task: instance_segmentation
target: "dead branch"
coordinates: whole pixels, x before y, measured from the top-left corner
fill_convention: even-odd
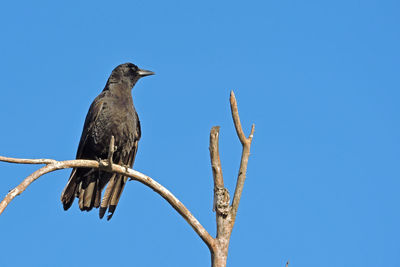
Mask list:
[[[0,156],[0,161],[13,163],[34,164],[46,164],[46,165],[25,178],[23,182],[9,192],[0,204],[0,214],[2,214],[7,205],[17,196],[21,194],[30,184],[43,175],[47,173],[62,169],[83,167],[100,169],[107,171],[122,174],[149,187],[163,197],[189,224],[210,249],[213,246],[214,240],[206,230],[184,205],[184,204],[175,197],[170,191],[148,176],[129,168],[115,164],[109,165],[108,160],[99,161],[91,160],[76,160],[58,161],[51,159],[21,159],[4,157]]]
[[[219,152],[219,144],[218,146],[219,137],[218,139],[220,127],[216,126],[211,129],[210,136],[210,147],[209,145],[211,163],[213,175],[214,185],[214,203],[213,210],[225,216],[228,214],[230,207],[229,208],[230,199],[228,191],[224,188],[224,184],[220,159]]]
[[[232,116],[235,126],[238,137],[241,142],[243,147],[241,159],[235,191],[233,200],[232,205],[232,211],[233,223],[234,223],[239,204],[246,177],[246,173],[247,169],[248,161],[250,154],[250,148],[254,133],[255,127],[254,123],[252,126],[251,132],[248,138],[246,138],[243,132],[240,121],[237,105],[236,99],[233,91],[231,91],[230,100]]]
[[[236,99],[233,91],[231,91],[230,100],[232,116],[236,131],[243,148],[235,192],[231,207],[230,204],[230,199],[228,190],[224,186],[218,145],[219,127],[212,127],[210,134],[210,154],[214,183],[214,207],[216,211],[217,232],[217,236],[215,239],[215,245],[212,251],[212,267],[225,267],[227,259],[230,238],[233,228],[246,176],[246,172],[250,153],[250,149],[255,127],[253,123],[250,135],[247,139],[242,129],[238,111]]]

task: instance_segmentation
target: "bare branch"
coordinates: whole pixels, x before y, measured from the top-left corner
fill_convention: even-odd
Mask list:
[[[3,162],[13,163],[22,164],[51,164],[56,162],[55,160],[51,159],[27,159],[13,158],[0,156],[0,161]]]
[[[230,103],[232,116],[237,134],[239,139],[243,145],[247,142],[251,142],[252,138],[253,138],[254,130],[255,125],[253,123],[252,127],[251,132],[248,139],[246,136],[245,136],[242,128],[238,111],[237,104],[237,103],[234,92],[232,91],[231,90],[230,97]]]
[[[210,152],[210,156],[213,174],[214,184],[214,205],[213,210],[222,215],[226,217],[230,209],[229,205],[230,203],[230,198],[228,190],[224,186],[222,170],[220,159],[219,150],[219,134],[220,126],[215,126],[211,129],[210,136],[210,146],[209,148]]]
[[[286,266],[287,267],[289,266],[289,261],[287,261]]]
[[[215,126],[211,128],[210,137],[210,147],[209,145],[211,163],[212,167],[214,182],[214,187],[224,187],[224,183],[223,178],[219,152],[219,132],[220,128],[219,126]]]
[[[26,178],[25,178],[23,182],[13,189],[9,191],[9,192],[4,199],[0,203],[0,215],[8,205],[15,197],[19,195],[34,181],[41,176],[49,172],[56,170],[56,165],[51,164],[43,167],[33,173]],[[26,163],[28,162],[24,162],[22,163]]]
[[[232,90],[230,96],[231,111],[233,120],[238,137],[243,146],[242,157],[232,206],[229,206],[230,200],[228,191],[224,186],[218,146],[219,127],[212,127],[210,134],[210,153],[214,182],[214,203],[216,211],[217,232],[217,236],[215,239],[215,246],[211,252],[212,258],[212,267],[225,267],[226,265],[228,251],[230,239],[234,224],[246,176],[246,172],[251,142],[253,137],[255,125],[253,124],[250,135],[247,139],[242,129],[238,111],[236,99]]]
[[[232,116],[237,134],[240,141],[243,147],[237,182],[233,199],[232,206],[232,224],[234,224],[243,188],[246,177],[246,173],[247,169],[249,154],[250,156],[250,148],[254,133],[255,127],[254,123],[252,126],[251,132],[248,138],[245,137],[241,124],[240,120],[237,106],[237,102],[233,91],[231,91],[230,99],[231,109]]]
[[[213,210],[216,211],[217,235],[217,239],[221,238],[225,235],[226,231],[226,224],[224,223],[225,219],[229,213],[230,209],[230,198],[228,190],[224,186],[222,171],[219,152],[219,134],[220,126],[214,126],[210,132],[210,144],[209,146],[211,163],[213,175],[214,185],[214,205]]]
[[[92,160],[74,160],[60,161],[45,159],[21,159],[2,157],[0,155],[0,161],[15,163],[36,164],[48,164],[27,177],[26,177],[24,181],[15,188],[9,192],[0,204],[0,215],[7,206],[15,197],[23,192],[30,184],[43,175],[50,172],[61,169],[82,167],[89,168],[106,168],[102,170],[122,174],[149,187],[160,195],[184,218],[210,249],[214,246],[214,240],[211,236],[195,217],[191,213],[171,192],[150,177],[143,174],[132,169],[115,164],[109,165],[108,160],[100,162]]]

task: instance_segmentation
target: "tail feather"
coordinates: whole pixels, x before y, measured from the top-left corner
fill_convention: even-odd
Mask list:
[[[78,196],[79,200],[78,202],[80,210],[84,210],[84,201],[83,203],[84,197],[85,189],[82,189],[82,187],[78,193],[79,194]]]
[[[99,215],[100,218],[103,218],[104,215],[107,210],[109,201],[112,194],[113,190],[112,190],[116,181],[116,176],[118,176],[114,173],[109,181],[109,182],[104,193],[100,206]]]
[[[94,204],[94,200],[96,195],[96,180],[94,180],[89,183],[87,187],[83,190],[81,191],[84,191],[82,199],[83,199],[83,210],[89,211],[93,208]],[[81,209],[82,211],[82,208]]]
[[[98,179],[97,181],[96,186],[96,193],[94,201],[94,206],[95,208],[99,208],[101,199],[101,194],[102,188],[100,183]]]
[[[75,197],[79,198],[79,207],[82,211],[84,210],[88,211],[96,206],[96,199],[99,199],[101,195],[101,189],[98,184],[99,184],[98,180],[97,173],[92,170],[87,171],[87,169],[80,170],[75,168],[71,173],[70,179],[67,184],[62,193],[61,198],[62,203],[65,210],[69,209],[74,201]]]
[[[118,179],[117,183],[115,184],[112,197],[109,204],[109,211],[108,209],[109,215],[107,216],[107,220],[111,219],[113,215],[117,205],[121,196],[127,180],[127,177],[120,176]]]
[[[128,178],[117,174],[110,174],[105,172],[99,173],[91,169],[74,169],[72,172],[69,180],[61,195],[61,200],[63,204],[64,210],[68,210],[73,203],[75,197],[79,199],[78,203],[81,211],[89,211],[94,208],[99,208],[99,217],[103,218],[106,212],[108,211],[107,221],[111,219],[114,213]],[[107,183],[107,185],[102,198],[101,194]]]
[[[64,210],[68,210],[71,206],[73,202],[76,195],[77,187],[76,179],[75,172],[76,174],[76,169],[73,169],[70,178],[61,195],[61,202],[62,200]]]
[[[106,190],[104,195],[100,206],[100,210],[99,214],[100,218],[103,218],[108,208],[108,213],[107,220],[111,219],[113,215],[127,180],[127,178],[120,175],[114,175],[107,186]]]

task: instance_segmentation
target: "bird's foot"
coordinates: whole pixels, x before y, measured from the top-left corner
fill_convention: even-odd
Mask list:
[[[111,161],[111,165],[108,159],[104,160],[100,158],[96,157],[96,161],[98,161],[100,169],[108,170],[112,168],[112,159]]]

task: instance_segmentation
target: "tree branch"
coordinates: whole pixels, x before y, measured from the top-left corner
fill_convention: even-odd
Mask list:
[[[239,115],[237,106],[237,102],[233,91],[231,91],[230,98],[231,112],[237,134],[239,139],[243,146],[241,159],[237,181],[234,195],[232,203],[232,224],[234,224],[243,188],[246,177],[247,166],[250,153],[250,148],[254,133],[255,127],[254,123],[252,126],[251,132],[248,138],[246,138],[242,129]]]
[[[214,187],[224,187],[224,183],[223,178],[219,152],[219,132],[220,128],[219,126],[215,126],[211,128],[210,137],[210,147],[209,145],[211,163],[214,181]]]
[[[232,116],[236,131],[239,139],[243,147],[242,155],[236,187],[232,206],[229,206],[230,202],[228,190],[224,186],[218,145],[219,127],[212,127],[210,134],[210,155],[214,181],[214,204],[216,211],[217,233],[215,240],[215,246],[211,252],[212,254],[212,267],[225,267],[227,259],[229,245],[230,239],[234,224],[246,176],[246,172],[250,151],[250,147],[254,132],[254,124],[253,124],[249,138],[246,138],[243,132],[238,112],[237,103],[233,91],[231,91],[230,100]]]
[[[224,221],[229,213],[230,209],[230,198],[228,190],[224,186],[222,171],[219,152],[219,134],[220,126],[215,126],[211,129],[210,136],[210,147],[209,145],[211,163],[213,175],[214,185],[214,205],[213,210],[216,211],[217,235],[217,239],[225,235],[226,231]]]
[[[210,136],[210,147],[209,145],[211,163],[213,175],[214,185],[214,205],[213,210],[222,215],[226,217],[230,209],[229,205],[230,203],[230,198],[228,190],[224,187],[224,183],[223,178],[219,152],[219,134],[220,126],[215,126],[211,129]]]
[[[22,164],[51,164],[57,162],[56,160],[50,159],[29,159],[13,158],[0,156],[0,161],[3,162],[13,163]]]
[[[101,163],[93,160],[76,160],[58,161],[51,159],[21,159],[4,157],[0,156],[0,161],[13,163],[34,164],[48,164],[25,178],[23,182],[9,192],[0,204],[0,215],[7,206],[16,196],[21,194],[29,185],[44,174],[57,170],[69,168],[76,168],[80,167],[101,169],[105,171],[113,172],[121,174],[139,182],[149,187],[156,192],[168,202],[189,224],[210,249],[211,250],[214,245],[214,240],[211,236],[195,217],[191,213],[171,192],[150,177],[132,169],[115,164],[109,165],[108,160],[103,160]]]

